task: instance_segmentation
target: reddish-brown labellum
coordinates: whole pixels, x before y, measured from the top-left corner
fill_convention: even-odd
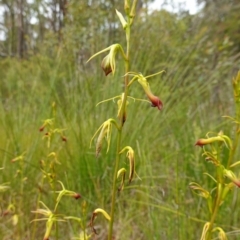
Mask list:
[[[157,96],[153,95],[150,89],[151,88],[144,88],[144,90],[147,95],[147,96],[151,102],[152,103],[152,107],[157,107],[160,111],[163,107],[163,104],[159,98]]]
[[[61,136],[62,141],[67,142],[67,138],[65,136]]]
[[[157,107],[160,111],[163,107],[163,104],[159,98],[155,96],[153,96],[149,97],[149,98],[152,104],[152,107]]]
[[[206,139],[202,138],[200,139],[194,144],[201,147],[205,145],[214,143],[215,142],[225,142],[224,138],[221,136],[215,136],[217,137],[204,138]]]
[[[106,76],[112,72],[112,69],[110,64],[106,62],[108,61],[107,55],[102,61],[101,66],[105,74],[105,76]]]
[[[91,228],[95,235],[96,234],[97,236],[97,232],[95,228],[94,229],[94,224],[93,224],[95,217],[96,219],[97,214],[93,212],[90,222],[90,224],[89,224]]]
[[[2,216],[6,216],[11,212],[8,210],[6,210],[2,212]]]
[[[195,144],[195,146],[199,146],[202,147],[207,144],[203,142],[202,139],[199,139]]]
[[[41,126],[39,129],[40,133],[41,132],[44,130],[45,126]]]
[[[81,196],[79,193],[78,193],[77,193],[73,196],[76,200],[82,197]]]

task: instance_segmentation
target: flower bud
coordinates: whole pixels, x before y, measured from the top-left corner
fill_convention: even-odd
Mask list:
[[[117,115],[119,119],[123,121],[123,125],[125,123],[127,116],[126,110],[127,106],[129,103],[130,102],[126,101],[126,105],[125,110],[122,114],[124,115],[122,116],[121,117],[121,113],[124,96],[124,93],[122,93],[121,98],[117,101],[118,109],[118,113]]]
[[[96,229],[95,229],[93,224],[96,217],[100,212],[108,221],[111,221],[111,219],[108,213],[104,210],[100,208],[96,208],[98,209],[95,209],[92,215],[90,223],[90,227],[91,227],[93,232],[96,234],[97,234]]]
[[[99,131],[100,133],[97,140],[96,147],[96,157],[98,157],[102,148],[102,143],[105,137],[107,141],[107,153],[109,150],[111,140],[112,124],[113,124],[117,127],[116,121],[113,119],[109,119],[103,123],[95,133],[90,142],[90,147],[93,140]]]
[[[125,0],[124,3],[124,9],[126,14],[128,15],[130,10],[130,1],[129,0]]]
[[[122,176],[121,183],[120,187],[118,189],[119,192],[123,190],[124,186],[125,177],[126,171],[126,169],[125,168],[121,168],[118,172],[117,174],[117,178],[120,178],[118,177]]]
[[[128,150],[127,155],[128,160],[129,158],[129,166],[130,164],[129,171],[129,182],[130,184],[132,180],[135,172],[135,161],[134,150],[129,146],[126,147],[120,151],[120,154],[124,152],[126,150]]]
[[[109,51],[109,54],[107,56],[106,55],[102,61],[101,66],[104,71],[106,76],[112,72],[114,76],[116,65],[115,57],[118,51],[120,51],[120,52],[125,60],[126,60],[126,57],[122,48],[120,44],[114,44],[110,46],[93,55],[87,62],[91,60],[93,58],[102,53],[106,51]]]

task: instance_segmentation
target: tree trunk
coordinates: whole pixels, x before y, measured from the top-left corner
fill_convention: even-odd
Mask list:
[[[18,27],[18,43],[17,41],[18,56],[19,58],[23,58],[24,56],[24,46],[25,42],[24,35],[24,18],[23,14],[24,0],[18,0],[18,23],[17,21]]]

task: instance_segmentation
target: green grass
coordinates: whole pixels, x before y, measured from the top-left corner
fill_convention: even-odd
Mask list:
[[[95,107],[98,102],[116,95],[121,84],[121,66],[114,78],[109,75],[106,79],[101,71],[95,70],[94,74],[87,68],[83,70],[74,65],[70,54],[60,49],[50,57],[40,54],[28,60],[21,61],[6,59],[0,63],[6,69],[1,71],[0,134],[0,167],[5,167],[0,173],[0,182],[10,182],[10,189],[0,195],[0,206],[3,212],[10,203],[14,204],[16,211],[0,218],[0,239],[29,239],[34,227],[32,210],[36,210],[38,195],[38,185],[42,177],[39,161],[46,159],[47,149],[39,129],[45,119],[51,118],[51,104],[56,101],[56,127],[68,129],[64,132],[68,142],[62,142],[60,138],[54,141],[52,148],[57,151],[61,165],[56,165],[56,179],[61,180],[68,189],[78,192],[82,195],[82,200],[64,198],[58,207],[61,214],[82,217],[82,202],[86,200],[86,221],[89,222],[93,210],[98,207],[108,210],[110,206],[110,194],[115,148],[113,143],[108,154],[106,154],[106,143],[99,158],[95,159],[95,148],[88,148],[92,136],[104,120],[116,115],[116,102],[108,102]],[[145,103],[131,101],[128,107],[127,123],[124,127],[125,135],[123,142],[131,145],[136,151],[136,171],[138,175],[131,185],[127,185],[122,193],[118,196],[114,234],[117,239],[199,239],[205,221],[208,219],[207,206],[203,200],[192,194],[188,186],[191,181],[199,182],[210,189],[211,182],[202,172],[212,171],[212,166],[204,161],[200,150],[194,147],[196,140],[205,135],[207,131],[225,131],[230,132],[228,122],[220,117],[233,113],[233,105],[231,83],[232,75],[226,73],[229,66],[203,72],[198,71],[201,66],[188,64],[199,49],[190,46],[188,50],[192,53],[184,56],[173,49],[168,59],[153,64],[144,54],[136,53],[136,59],[140,59],[143,74],[151,74],[153,70],[167,69],[166,74],[151,80],[151,87],[164,103],[164,109],[160,112]],[[217,221],[229,232],[237,229],[239,198],[237,190],[232,193],[233,198],[223,205]],[[69,239],[78,234],[79,228],[78,224],[72,221],[67,223],[59,223],[59,239]],[[46,182],[40,199],[52,209],[54,205],[54,195]],[[107,234],[107,226],[100,216],[97,220],[97,229],[100,234],[93,239],[105,239]],[[36,223],[36,239],[43,239],[45,223]],[[26,152],[25,161],[22,168],[18,162],[11,163],[11,159],[23,153]],[[141,87],[137,87],[130,95],[139,98],[145,97]],[[19,216],[18,223],[13,226],[12,219],[15,213]],[[149,57],[156,50],[154,45],[148,48]],[[123,157],[121,161],[122,167],[128,163]],[[232,239],[238,239],[240,235],[228,237]],[[133,64],[133,70],[137,69],[139,65]],[[20,168],[23,174],[16,173]],[[113,130],[113,138],[117,137]],[[223,79],[221,72],[225,73]]]

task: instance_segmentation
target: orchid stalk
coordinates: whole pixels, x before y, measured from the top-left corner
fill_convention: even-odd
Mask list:
[[[218,239],[227,240],[227,236],[222,228],[216,225],[215,221],[218,214],[220,208],[223,204],[230,191],[235,187],[240,188],[240,177],[235,174],[232,169],[240,165],[240,161],[233,162],[238,144],[239,138],[239,133],[240,107],[239,103],[240,97],[240,71],[233,80],[233,85],[236,109],[236,117],[223,116],[231,120],[236,126],[235,135],[235,139],[232,140],[226,135],[221,131],[217,134],[209,132],[205,138],[198,139],[195,145],[202,147],[203,151],[203,155],[206,161],[211,162],[215,167],[215,177],[214,177],[208,173],[204,174],[208,176],[214,181],[215,187],[210,191],[206,190],[197,183],[193,182],[189,184],[194,193],[207,200],[210,217],[209,221],[204,225],[202,232],[201,240],[209,240],[213,239],[214,234],[218,233]],[[225,147],[228,152],[228,159],[223,159],[224,155],[222,153],[222,149]]]
[[[125,64],[124,83],[124,90],[117,96],[102,101],[98,104],[106,102],[106,101],[118,99],[117,104],[117,114],[118,120],[111,118],[107,120],[101,125],[92,138],[90,146],[98,133],[96,144],[96,158],[100,155],[104,138],[107,142],[107,153],[110,147],[112,131],[117,131],[116,150],[115,163],[112,183],[111,202],[111,207],[110,214],[105,210],[99,208],[93,212],[91,220],[91,226],[94,233],[96,233],[93,223],[97,213],[101,212],[109,222],[108,240],[112,240],[114,235],[113,230],[115,215],[115,209],[117,192],[123,191],[126,173],[129,172],[128,183],[130,184],[134,178],[135,170],[135,154],[133,148],[130,146],[122,147],[122,139],[124,124],[127,120],[127,106],[129,103],[129,99],[144,101],[151,103],[151,107],[157,107],[159,111],[162,109],[163,105],[160,99],[152,93],[149,82],[146,80],[149,78],[157,75],[163,72],[163,71],[145,77],[141,74],[139,74],[130,71],[130,45],[131,29],[134,19],[136,10],[137,0],[133,0],[131,5],[129,0],[124,0],[124,8],[126,16],[124,17],[122,13],[116,10],[116,13],[118,17],[126,36],[126,50],[118,43],[112,45],[100,51],[92,56],[88,61],[92,60],[95,57],[105,52],[110,52],[102,60],[101,66],[106,76],[110,74],[114,75],[117,67],[116,59],[116,55],[120,54]],[[139,99],[129,96],[129,89],[135,80],[141,85],[149,100]],[[129,161],[129,166],[127,170],[125,167],[120,167],[120,155],[127,150],[127,157]],[[117,188],[117,178],[121,178],[121,185]],[[131,75],[133,78],[130,80]]]

